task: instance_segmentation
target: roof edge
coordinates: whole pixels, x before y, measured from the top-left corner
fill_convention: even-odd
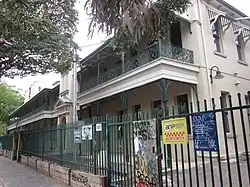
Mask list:
[[[248,15],[247,15],[238,9],[236,8],[232,5],[223,0],[215,0],[217,1],[228,8],[232,10],[238,14],[243,17],[248,17]]]
[[[45,88],[39,92],[33,97],[31,99],[24,103],[12,112],[10,113],[9,118],[11,116],[25,105],[29,103],[39,95],[42,93],[47,92],[45,91],[50,91],[54,90],[61,85],[58,85],[52,88]]]

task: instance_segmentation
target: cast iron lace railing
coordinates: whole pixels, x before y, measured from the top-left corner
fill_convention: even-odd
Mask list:
[[[17,123],[22,120],[33,115],[42,111],[46,111],[49,109],[45,107],[47,106],[46,105],[42,105],[41,107],[35,109],[30,112],[29,112],[15,120],[12,120],[10,123],[10,125],[16,123]]]
[[[193,51],[187,49],[172,45],[166,43],[162,43],[164,44],[160,45],[160,56],[165,57],[171,59],[177,60],[184,63],[188,63],[193,64],[194,62],[193,55]]]
[[[176,46],[174,46],[168,43],[164,42],[156,42],[148,47],[145,51],[140,53],[136,56],[132,57],[130,60],[126,60],[124,63],[124,71],[122,71],[122,64],[116,66],[110,69],[109,69],[105,72],[100,73],[99,78],[97,77],[92,78],[83,82],[81,86],[81,92],[83,92],[95,87],[99,85],[115,78],[125,73],[140,67],[141,66],[148,63],[161,57],[163,57],[175,60],[184,63],[188,63],[193,64],[194,62],[193,55],[193,51],[183,48]]]

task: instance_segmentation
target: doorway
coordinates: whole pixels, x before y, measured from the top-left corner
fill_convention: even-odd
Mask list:
[[[181,30],[181,26],[180,22],[175,22],[171,24],[170,40],[172,45],[177,46],[181,48],[182,48],[182,41]]]

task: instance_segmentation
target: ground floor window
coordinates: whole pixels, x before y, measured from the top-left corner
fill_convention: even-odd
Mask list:
[[[141,105],[134,105],[133,108],[133,114],[135,119],[133,120],[141,120]]]

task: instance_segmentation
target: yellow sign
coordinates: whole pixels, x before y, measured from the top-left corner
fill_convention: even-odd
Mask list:
[[[184,117],[182,118],[174,118],[162,121],[162,129],[163,143],[166,144],[187,144],[188,142],[187,123],[186,118]]]

